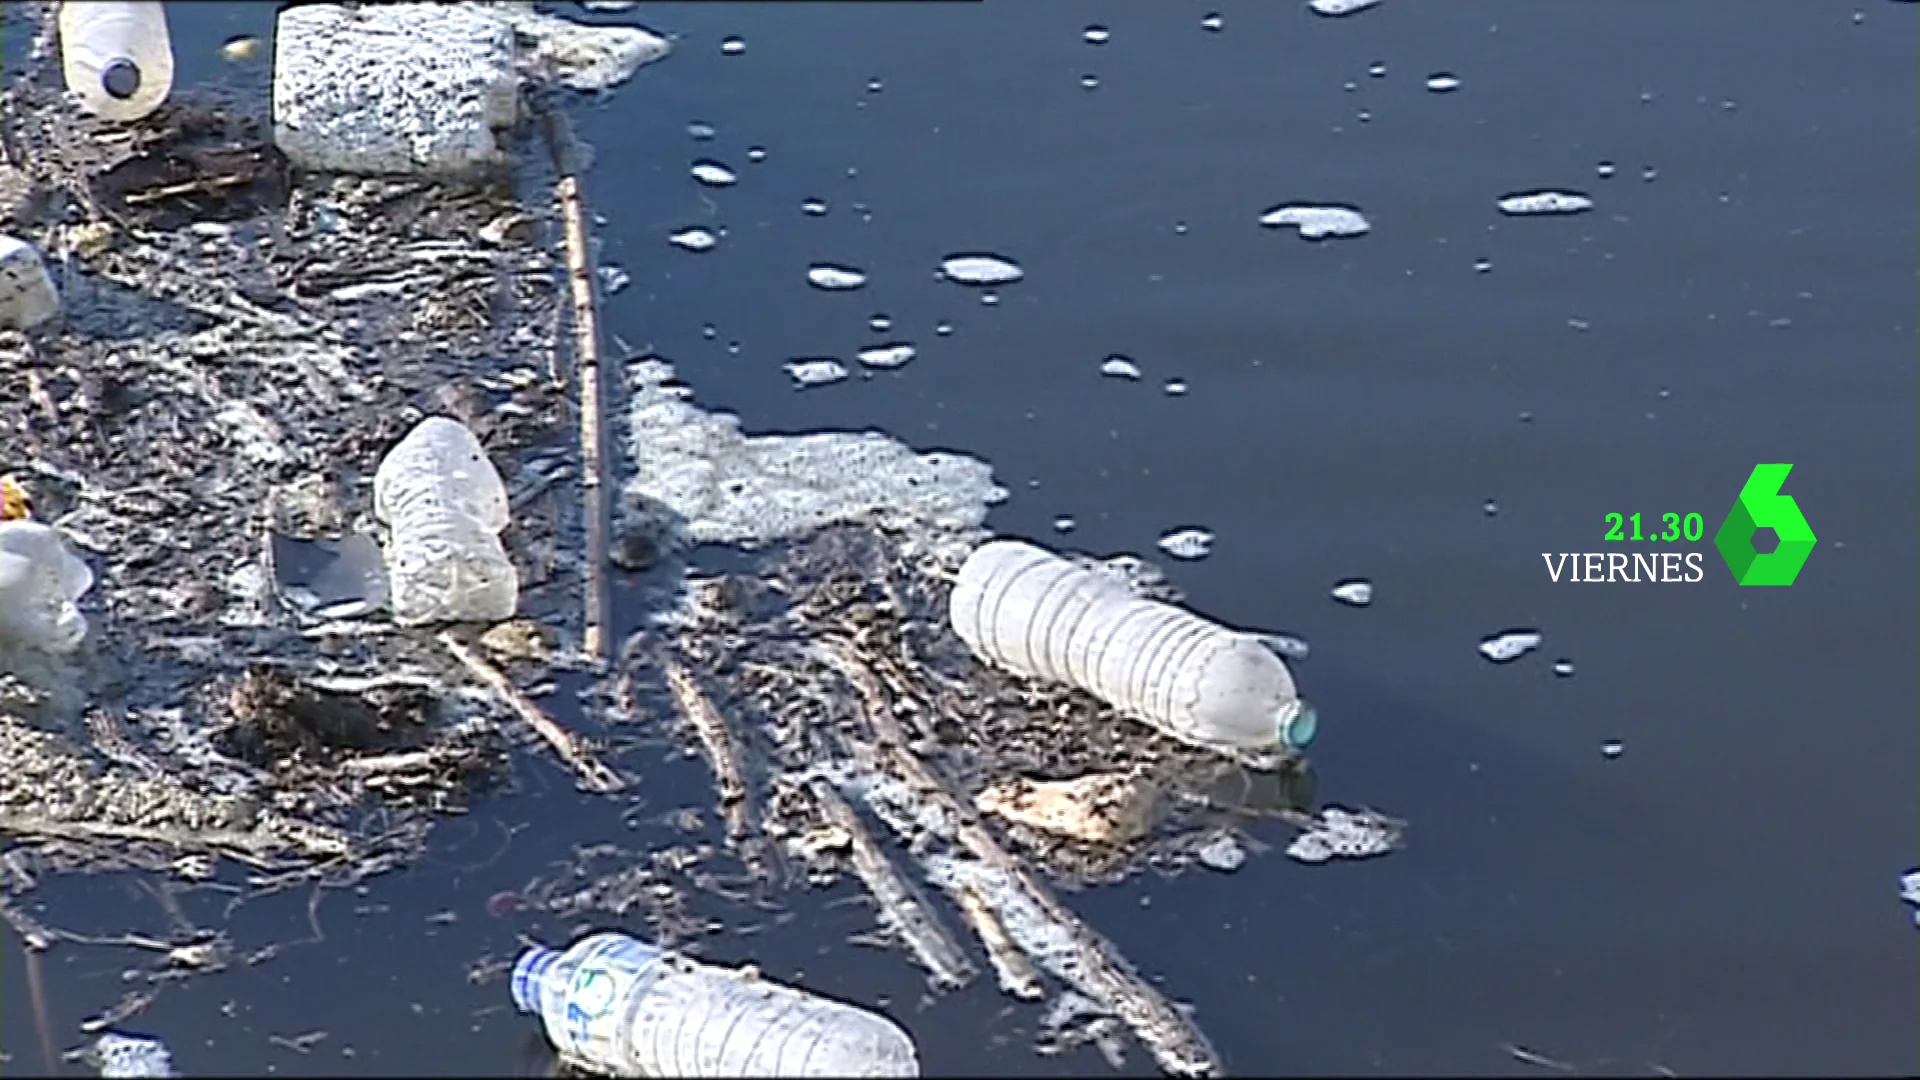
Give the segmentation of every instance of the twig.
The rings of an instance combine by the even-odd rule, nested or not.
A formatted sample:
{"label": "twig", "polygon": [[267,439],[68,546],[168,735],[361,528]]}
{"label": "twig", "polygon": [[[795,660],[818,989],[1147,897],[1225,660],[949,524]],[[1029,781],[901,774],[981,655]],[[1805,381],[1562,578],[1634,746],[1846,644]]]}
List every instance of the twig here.
{"label": "twig", "polygon": [[684,664],[664,656],[661,663],[670,692],[684,717],[695,733],[713,772],[722,810],[726,817],[729,837],[741,851],[749,869],[757,877],[764,876],[764,867],[748,818],[746,802],[748,794],[743,768],[724,720]]}
{"label": "twig", "polygon": [[949,889],[963,915],[985,948],[1001,988],[1010,995],[1025,1000],[1038,1000],[1045,992],[1040,977],[1026,956],[1012,939],[997,915],[972,884],[957,881]]}
{"label": "twig", "polygon": [[577,368],[585,558],[583,652],[593,662],[606,659],[608,516],[604,471],[603,412],[597,309],[595,304],[593,267],[588,247],[587,225],[578,176],[577,146],[565,117],[557,109],[542,109],[543,126],[559,178],[555,187],[563,224]]}
{"label": "twig", "polygon": [[438,636],[443,645],[455,658],[499,697],[525,722],[550,745],[559,757],[575,770],[587,790],[599,793],[612,793],[626,786],[620,776],[598,760],[582,742],[545,713],[529,699],[497,668],[479,656],[450,633],[444,632]]}
{"label": "twig", "polygon": [[840,641],[821,641],[815,647],[821,659],[850,683],[861,703],[861,710],[878,743],[878,752],[915,794],[940,807],[953,822],[953,836],[978,863],[1002,876],[1045,919],[1068,932],[1083,991],[1113,1010],[1153,1055],[1164,1072],[1176,1076],[1218,1076],[1224,1064],[1196,1026],[1118,956],[1114,948],[1057,899],[1018,859],[1014,859],[913,752],[882,688],[870,670]]}
{"label": "twig", "polygon": [[917,890],[902,876],[868,832],[856,813],[825,779],[815,777],[808,782],[808,789],[827,822],[845,832],[850,840],[852,870],[880,906],[884,923],[900,936],[937,985],[948,988],[961,988],[971,981],[975,970],[955,939],[939,919],[936,911],[916,896]]}

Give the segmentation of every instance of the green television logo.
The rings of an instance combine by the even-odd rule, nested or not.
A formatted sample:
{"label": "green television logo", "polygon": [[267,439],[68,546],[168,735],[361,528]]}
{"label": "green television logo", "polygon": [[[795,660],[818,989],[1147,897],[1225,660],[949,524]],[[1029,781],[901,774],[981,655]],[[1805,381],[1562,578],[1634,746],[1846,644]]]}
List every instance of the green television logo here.
{"label": "green television logo", "polygon": [[[1785,586],[1793,584],[1816,543],[1816,536],[1792,496],[1779,493],[1793,464],[1762,464],[1756,465],[1713,541],[1740,586]],[[1767,553],[1758,553],[1753,544],[1754,535],[1759,528],[1771,528],[1779,539],[1775,549]]]}

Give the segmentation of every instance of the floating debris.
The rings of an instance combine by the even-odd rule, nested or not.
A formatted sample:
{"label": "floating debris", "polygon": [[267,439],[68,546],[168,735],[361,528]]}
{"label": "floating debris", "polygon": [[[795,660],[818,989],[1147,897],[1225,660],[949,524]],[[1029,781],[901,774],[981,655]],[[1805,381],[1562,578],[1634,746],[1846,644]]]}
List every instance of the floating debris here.
{"label": "floating debris", "polygon": [[1094,45],[1102,45],[1107,43],[1111,36],[1110,32],[1106,27],[1095,25],[1086,28],[1083,33],[1083,39],[1086,43]]}
{"label": "floating debris", "polygon": [[1339,807],[1329,806],[1322,810],[1315,825],[1295,838],[1286,849],[1286,855],[1298,861],[1313,864],[1323,863],[1335,858],[1352,859],[1372,857],[1389,853],[1401,847],[1405,823],[1370,811],[1349,811]]}
{"label": "floating debris", "polygon": [[1302,238],[1310,240],[1364,235],[1370,231],[1371,225],[1361,212],[1353,207],[1338,205],[1287,204],[1271,209],[1260,217],[1260,224],[1269,228],[1294,227]]}
{"label": "floating debris", "polygon": [[1189,384],[1182,379],[1170,379],[1163,385],[1163,391],[1166,395],[1174,397],[1185,396],[1189,390]]}
{"label": "floating debris", "polygon": [[1515,629],[1506,631],[1489,637],[1482,641],[1478,647],[1481,654],[1493,663],[1505,663],[1510,662],[1534,650],[1541,644],[1543,637],[1537,631]]}
{"label": "floating debris", "polygon": [[719,237],[715,232],[699,227],[692,227],[675,232],[668,237],[669,243],[684,250],[695,252],[707,252],[716,247],[719,242]]}
{"label": "floating debris", "polygon": [[1428,77],[1425,84],[1428,90],[1435,93],[1448,93],[1459,89],[1463,83],[1459,77],[1445,73],[1437,73]]}
{"label": "floating debris", "polygon": [[704,185],[715,187],[731,186],[737,182],[737,174],[725,165],[709,160],[702,160],[693,164],[690,171],[694,179]]}
{"label": "floating debris", "polygon": [[157,1038],[131,1035],[109,1031],[101,1035],[92,1048],[91,1055],[96,1061],[102,1078],[168,1078],[176,1076],[169,1049]]}
{"label": "floating debris", "polygon": [[710,141],[717,137],[717,129],[713,124],[702,121],[691,121],[686,126],[686,130],[689,136],[696,141]]}
{"label": "floating debris", "polygon": [[1119,354],[1114,354],[1107,357],[1101,365],[1100,371],[1103,376],[1132,380],[1140,380],[1144,375],[1139,366],[1129,358]]}
{"label": "floating debris", "polygon": [[975,286],[993,286],[1017,282],[1024,277],[1023,269],[1011,261],[998,256],[985,254],[963,254],[946,257],[939,268],[942,276],[956,283]]}
{"label": "floating debris", "polygon": [[829,207],[825,200],[816,198],[807,198],[801,204],[802,213],[811,216],[822,216],[828,213]]}
{"label": "floating debris", "polygon": [[904,366],[915,358],[916,350],[913,345],[905,343],[894,343],[886,345],[874,346],[862,349],[856,355],[857,360],[864,366],[879,369],[896,369]]}
{"label": "floating debris", "polygon": [[1507,195],[1497,200],[1497,206],[1502,213],[1514,216],[1566,215],[1589,211],[1596,205],[1591,198],[1578,192],[1554,190],[1543,190]]}
{"label": "floating debris", "polygon": [[845,291],[861,288],[867,283],[868,275],[863,271],[854,268],[832,264],[815,264],[808,269],[807,281],[816,288],[829,291]]}
{"label": "floating debris", "polygon": [[1248,858],[1244,847],[1229,833],[1220,833],[1196,851],[1195,856],[1202,865],[1220,872],[1232,872],[1242,867]]}
{"label": "floating debris", "polygon": [[1329,17],[1341,17],[1351,15],[1375,6],[1382,0],[1309,0],[1308,8],[1316,14]]}
{"label": "floating debris", "polygon": [[1570,659],[1563,658],[1558,660],[1553,664],[1552,671],[1556,676],[1564,678],[1574,676],[1576,667]]}
{"label": "floating debris", "polygon": [[600,284],[606,295],[613,295],[624,289],[631,281],[630,275],[623,268],[613,265],[601,265],[596,272]]}
{"label": "floating debris", "polygon": [[1201,21],[1202,28],[1209,32],[1219,32],[1224,26],[1223,16],[1216,12],[1211,12],[1204,16]]}
{"label": "floating debris", "polygon": [[241,36],[228,39],[221,47],[221,56],[230,63],[239,63],[249,61],[258,56],[261,44],[260,38],[248,36]]}
{"label": "floating debris", "polygon": [[1257,633],[1253,635],[1264,645],[1285,659],[1294,660],[1306,660],[1310,655],[1310,644],[1303,638],[1293,635],[1281,633]]}
{"label": "floating debris", "polygon": [[1905,902],[1916,907],[1914,914],[1914,920],[1916,927],[1920,927],[1920,868],[1908,872],[1901,878],[1901,899]]}
{"label": "floating debris", "polygon": [[1094,773],[1067,780],[1036,780],[1017,778],[996,782],[975,796],[975,808],[1017,824],[1091,844],[1129,843],[1145,834],[1151,824],[1157,795],[1143,777],[1125,773]]}
{"label": "floating debris", "polygon": [[723,39],[720,45],[720,50],[723,55],[734,56],[742,54],[746,51],[746,43],[743,38],[736,36],[730,36]]}
{"label": "floating debris", "polygon": [[768,155],[768,151],[763,147],[758,146],[748,147],[746,154],[749,161],[755,163],[760,163],[765,161]]}
{"label": "floating debris", "polygon": [[1359,579],[1352,579],[1337,584],[1331,591],[1331,596],[1337,601],[1351,606],[1362,607],[1369,605],[1373,597],[1373,587],[1370,582]]}
{"label": "floating debris", "polygon": [[846,367],[834,358],[803,358],[789,361],[783,366],[800,388],[809,388],[834,384],[847,379],[850,373]]}
{"label": "floating debris", "polygon": [[1215,537],[1212,532],[1198,528],[1186,528],[1166,533],[1156,545],[1169,556],[1184,560],[1199,560],[1210,554]]}
{"label": "floating debris", "polygon": [[1616,759],[1624,753],[1624,743],[1619,740],[1608,740],[1602,744],[1602,750],[1603,756],[1609,759]]}

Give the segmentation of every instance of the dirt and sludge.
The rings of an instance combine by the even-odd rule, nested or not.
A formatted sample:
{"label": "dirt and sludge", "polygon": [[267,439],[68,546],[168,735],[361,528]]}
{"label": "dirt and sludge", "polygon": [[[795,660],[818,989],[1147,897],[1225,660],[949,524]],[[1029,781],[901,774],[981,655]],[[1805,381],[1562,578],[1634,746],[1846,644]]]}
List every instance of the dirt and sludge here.
{"label": "dirt and sludge", "polygon": [[[184,86],[146,123],[106,126],[71,109],[49,56],[50,5],[17,5],[9,29],[38,31],[33,56],[5,88],[0,227],[36,245],[53,269],[64,310],[49,327],[0,333],[0,472],[10,476],[5,513],[55,525],[93,570],[84,647],[66,657],[13,648],[0,655],[0,911],[32,950],[101,943],[150,950],[159,959],[135,992],[101,1007],[88,1036],[136,1016],[163,984],[272,960],[284,942],[244,942],[174,911],[165,933],[83,934],[60,926],[33,898],[50,876],[130,872],[155,883],[152,895],[211,881],[239,902],[299,887],[368,890],[421,858],[436,826],[515,799],[529,770],[562,769],[588,797],[640,807],[643,733],[687,745],[714,777],[713,805],[661,808],[687,839],[642,850],[586,841],[510,902],[587,923],[636,920],[669,945],[712,934],[719,906],[787,907],[805,886],[850,879],[872,898],[882,935],[946,991],[988,978],[1038,1009],[1043,1050],[1091,1042],[1117,1061],[1129,1034],[1170,1074],[1217,1074],[1223,1063],[1193,1019],[1059,899],[1058,891],[1104,887],[1137,872],[1230,871],[1261,850],[1249,824],[1277,820],[1306,838],[1326,835],[1306,761],[1258,773],[1162,736],[1084,694],[1001,673],[974,660],[944,618],[952,577],[999,495],[983,462],[916,452],[877,433],[755,438],[698,407],[664,362],[628,355],[625,414],[609,411],[638,469],[596,550],[590,490],[606,465],[581,449],[602,419],[591,366],[592,314],[575,285],[592,270],[566,236],[564,127],[526,122],[504,173],[460,182],[300,174],[274,148],[265,104]],[[504,538],[522,585],[517,617],[500,625],[398,628],[384,614],[371,479],[384,453],[424,415],[455,416],[478,434],[508,487],[513,518]],[[644,581],[645,610],[621,610],[615,624],[641,627],[602,660],[591,646],[593,580],[613,573]],[[1131,556],[1089,562],[1149,596],[1178,599],[1153,566]],[[1365,843],[1296,857],[1378,854],[1398,843],[1399,822],[1361,812]],[[502,979],[505,961],[476,956],[473,978]],[[585,711],[593,729],[576,733],[554,718]],[[553,93],[535,80],[524,92],[551,110]],[[582,711],[555,688],[585,686]]]}

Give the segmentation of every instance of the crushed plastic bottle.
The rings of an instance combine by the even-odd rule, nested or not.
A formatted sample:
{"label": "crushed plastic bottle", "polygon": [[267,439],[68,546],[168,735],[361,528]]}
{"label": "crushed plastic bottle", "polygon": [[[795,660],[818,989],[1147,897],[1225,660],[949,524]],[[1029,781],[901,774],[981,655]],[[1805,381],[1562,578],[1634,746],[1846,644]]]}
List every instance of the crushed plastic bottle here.
{"label": "crushed plastic bottle", "polygon": [[511,994],[519,1011],[540,1015],[547,1034],[563,1058],[593,1070],[620,1076],[698,1077],[918,1077],[916,1048],[908,1034],[886,1017],[763,979],[751,968],[735,970],[704,964],[615,932],[586,936],[564,951],[538,946],[521,953],[511,975]]}
{"label": "crushed plastic bottle", "polygon": [[49,653],[62,654],[74,651],[85,637],[89,625],[75,603],[93,586],[94,576],[85,563],[73,555],[55,528],[30,520],[0,521],[0,641],[27,646]]}
{"label": "crushed plastic bottle", "polygon": [[114,3],[107,0],[70,0],[59,5],[58,26],[63,73],[66,84],[87,111],[113,122],[133,122],[150,115],[169,98],[174,75],[174,61],[164,6],[159,0]]}
{"label": "crushed plastic bottle", "polygon": [[948,605],[951,626],[977,657],[1024,674],[1076,686],[1182,742],[1219,751],[1253,767],[1269,767],[1312,740],[1317,724],[1314,712],[1300,699],[1286,664],[1254,635],[1234,631],[1170,604],[1138,597],[1110,575],[1089,570],[1029,543],[996,539],[975,550],[962,567]]}
{"label": "crushed plastic bottle", "polygon": [[510,520],[506,489],[476,436],[464,425],[447,417],[430,417],[420,422],[381,462],[374,480],[375,511],[391,530],[387,556],[390,600],[396,622],[406,626],[445,621],[500,621],[514,616],[518,598],[518,575],[498,536]]}

